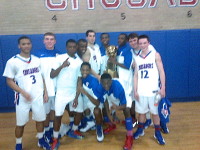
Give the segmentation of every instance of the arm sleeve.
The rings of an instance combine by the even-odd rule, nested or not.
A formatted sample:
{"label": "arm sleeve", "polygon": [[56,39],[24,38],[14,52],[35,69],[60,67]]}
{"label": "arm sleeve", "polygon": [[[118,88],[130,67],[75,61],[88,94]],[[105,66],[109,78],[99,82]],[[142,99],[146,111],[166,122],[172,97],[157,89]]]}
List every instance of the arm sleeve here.
{"label": "arm sleeve", "polygon": [[15,71],[14,66],[11,61],[12,60],[8,60],[6,64],[5,69],[3,75],[4,77],[8,77],[9,78],[14,79],[15,75]]}
{"label": "arm sleeve", "polygon": [[129,69],[130,69],[132,62],[132,53],[131,52],[127,52],[124,56],[124,66]]}

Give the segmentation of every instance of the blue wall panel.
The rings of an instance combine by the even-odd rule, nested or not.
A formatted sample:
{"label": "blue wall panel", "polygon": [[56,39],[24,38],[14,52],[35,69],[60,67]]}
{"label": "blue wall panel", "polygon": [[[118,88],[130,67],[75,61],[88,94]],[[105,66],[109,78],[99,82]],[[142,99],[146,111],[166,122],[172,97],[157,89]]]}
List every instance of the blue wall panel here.
{"label": "blue wall panel", "polygon": [[189,53],[189,43],[188,45],[189,40],[188,39],[190,31],[172,31],[166,33],[166,43],[167,41],[166,47],[166,51],[167,63],[168,67],[166,68],[165,69],[167,73],[167,77],[168,97],[174,98],[177,97],[188,97],[188,85],[189,73],[188,75],[189,70],[188,65],[189,67],[189,57],[188,59]]}
{"label": "blue wall panel", "polygon": [[[162,58],[166,74],[166,87],[167,97],[173,99],[187,98],[194,97],[200,97],[200,62],[200,41],[199,43],[200,35],[200,28],[195,30],[174,30],[152,31],[140,31],[136,33],[141,34],[145,34],[149,35],[152,44],[160,54]],[[2,35],[0,38],[0,75],[0,108],[7,107],[14,107],[14,97],[13,92],[10,88],[6,86],[5,78],[2,76],[5,65],[7,60],[19,52],[17,44],[17,39],[22,35]],[[65,54],[66,51],[66,41],[71,38],[77,40],[81,38],[86,38],[85,33],[76,33],[72,34],[56,34],[57,42],[55,47]],[[36,35],[27,35],[32,39],[33,47],[33,52],[43,48],[43,35],[38,34]],[[118,37],[121,32],[110,32],[110,44],[117,45],[117,41]],[[96,42],[100,45],[100,33],[96,33]],[[128,34],[131,32],[123,32]]]}
{"label": "blue wall panel", "polygon": [[188,88],[189,92],[189,97],[193,97],[198,96],[200,95],[200,34],[199,30],[191,30],[190,35],[190,47],[189,51],[190,53],[188,60],[189,58],[189,84]]}
{"label": "blue wall panel", "polygon": [[5,78],[2,76],[4,69],[3,59],[1,49],[2,51],[2,43],[0,38],[0,110],[2,106],[3,107],[8,106],[7,93],[7,88]]}

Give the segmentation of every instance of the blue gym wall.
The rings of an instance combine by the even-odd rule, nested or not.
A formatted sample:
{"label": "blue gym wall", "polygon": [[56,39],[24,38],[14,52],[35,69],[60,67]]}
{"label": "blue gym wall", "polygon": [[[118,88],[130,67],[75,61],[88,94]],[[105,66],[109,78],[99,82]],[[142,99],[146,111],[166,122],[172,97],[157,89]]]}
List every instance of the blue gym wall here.
{"label": "blue gym wall", "polygon": [[[200,100],[200,51],[200,29],[188,29],[186,30],[174,30],[152,31],[138,31],[137,34],[145,34],[149,35],[152,44],[161,55],[163,62],[166,74],[166,90],[167,96],[172,102],[189,101],[193,101]],[[14,94],[12,90],[8,87],[7,87],[5,79],[2,75],[7,60],[19,52],[17,45],[17,39],[22,35],[0,35],[0,92],[0,112],[11,111],[14,107]],[[65,42],[71,38],[77,40],[81,38],[85,38],[85,34],[80,33],[68,34],[56,34],[57,40],[56,48],[65,53]],[[39,34],[34,34],[32,35],[27,35],[32,39],[33,47],[33,51],[34,51],[43,47],[43,35]],[[117,38],[120,32],[110,32],[110,43],[116,45],[117,45]],[[96,38],[97,43],[100,45],[100,41],[99,37],[101,33],[97,33]],[[124,33],[130,33],[129,31]]]}

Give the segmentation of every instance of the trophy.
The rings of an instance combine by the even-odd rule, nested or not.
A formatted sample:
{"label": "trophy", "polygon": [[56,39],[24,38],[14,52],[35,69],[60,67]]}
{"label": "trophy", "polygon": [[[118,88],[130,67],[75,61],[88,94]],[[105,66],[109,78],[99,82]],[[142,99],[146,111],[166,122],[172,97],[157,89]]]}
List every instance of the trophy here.
{"label": "trophy", "polygon": [[[110,74],[112,77],[113,78],[118,78],[117,67],[117,66],[118,65],[114,64],[108,60],[107,62],[106,71],[105,72]],[[113,45],[111,45],[106,48],[106,52],[108,57],[111,58],[111,57],[116,58],[117,52],[117,48]]]}

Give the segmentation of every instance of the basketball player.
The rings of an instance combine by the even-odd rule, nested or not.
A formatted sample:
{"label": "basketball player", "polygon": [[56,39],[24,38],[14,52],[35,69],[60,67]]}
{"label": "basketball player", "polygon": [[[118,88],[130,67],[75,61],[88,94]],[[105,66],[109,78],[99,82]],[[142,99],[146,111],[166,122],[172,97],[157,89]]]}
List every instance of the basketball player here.
{"label": "basketball player", "polygon": [[55,79],[50,78],[50,74],[51,70],[52,67],[55,62],[55,58],[57,54],[61,54],[56,48],[55,50],[56,39],[55,35],[53,33],[49,32],[48,32],[44,34],[43,42],[45,47],[43,49],[36,51],[35,55],[40,58],[41,64],[41,70],[43,74],[45,82],[47,87],[48,97],[48,101],[49,102],[45,103],[45,109],[47,117],[46,116],[45,127],[45,136],[49,143],[52,143],[53,126],[53,122],[55,114]]}
{"label": "basketball player", "polygon": [[[82,103],[78,101],[79,92],[78,83],[79,77],[81,76],[80,69],[81,63],[82,65],[82,60],[78,57],[76,57],[77,45],[75,40],[71,39],[69,39],[66,43],[67,54],[58,55],[56,58],[56,62],[50,74],[51,78],[57,77],[57,85],[55,101],[55,118],[54,123],[53,140],[52,149],[58,149],[60,143],[58,139],[59,130],[60,130],[61,121],[66,105],[68,105],[69,103],[70,111],[74,111],[79,112],[78,108],[76,108],[78,104]],[[75,136],[79,136],[81,137],[78,132],[73,132],[74,137]],[[80,111],[82,114],[81,110]]]}
{"label": "basketball player", "polygon": [[[32,45],[30,38],[25,36],[23,36],[18,39],[18,46],[20,50],[20,54],[18,54],[8,60],[5,68],[3,76],[5,76],[8,86],[12,88],[15,92],[16,116],[16,126],[15,130],[16,142],[16,150],[22,150],[22,138],[25,126],[29,119],[29,113],[32,109],[32,117],[36,122],[37,135],[38,139],[38,146],[43,148],[49,150],[51,149],[50,145],[46,142],[43,136],[44,126],[44,122],[46,118],[45,110],[44,105],[44,101],[47,102],[48,100],[46,88],[44,91],[44,85],[42,75],[40,69],[40,60],[36,57],[30,54],[31,49]],[[44,99],[43,97],[44,94]]]}
{"label": "basketball player", "polygon": [[[95,31],[91,30],[87,30],[86,33],[87,46],[87,50],[85,51],[86,50],[81,51],[85,53],[82,53],[78,50],[78,55],[79,54],[81,54],[81,57],[84,62],[89,62],[91,66],[91,74],[95,76],[99,81],[100,79],[100,73],[101,57],[100,50],[98,44],[95,43],[96,38],[96,34]],[[90,112],[89,108],[88,110],[85,110],[86,118],[90,118],[89,119],[89,121],[94,121],[93,115],[92,113],[94,112]],[[87,123],[86,124],[86,125],[83,130],[86,131],[96,126],[95,125],[94,123]],[[78,44],[78,48],[79,49],[80,46],[85,46],[85,44],[83,40],[81,40],[81,43],[79,41]],[[86,122],[88,121],[88,119],[86,119]],[[80,44],[82,44],[84,45],[79,45]]]}
{"label": "basketball player", "polygon": [[[99,82],[94,76],[90,75],[91,69],[91,65],[87,62],[83,62],[81,66],[81,70],[83,87],[81,89],[82,96],[84,101],[84,110],[89,109],[94,115],[96,121],[96,128],[97,140],[98,142],[102,142],[104,138],[104,136],[102,126],[102,116],[101,112],[103,104],[103,95],[101,92],[101,90],[99,90],[100,86]],[[89,124],[95,124],[95,122],[93,120],[86,122]],[[85,129],[80,129],[81,132],[85,132],[88,131],[84,128]]]}
{"label": "basketball player", "polygon": [[[100,74],[102,75],[106,70],[108,59],[108,57],[106,53],[106,49],[109,45],[110,47],[110,37],[108,33],[103,33],[100,35],[101,43],[100,49],[101,55],[101,61],[102,59]],[[116,114],[116,112],[114,111],[112,111],[113,121],[116,123],[120,123],[120,120]],[[104,115],[104,121],[105,123],[109,122],[107,117],[104,113],[103,117]],[[112,129],[116,128],[116,127],[113,123],[113,127]],[[105,112],[104,110],[103,113]]]}
{"label": "basketball player", "polygon": [[[145,114],[149,111],[151,112],[155,129],[155,132],[154,137],[157,141],[159,144],[164,145],[165,143],[160,131],[160,119],[158,115],[158,105],[154,105],[154,98],[157,92],[162,96],[160,97],[165,97],[165,74],[161,58],[158,52],[150,50],[148,48],[150,43],[149,41],[149,37],[146,35],[143,35],[139,36],[138,41],[141,51],[137,57],[135,59],[134,83],[134,94],[136,101],[135,100],[136,106],[136,112],[139,113],[138,122],[138,128],[136,132],[134,134],[134,139],[138,139],[139,137],[144,135],[144,125],[146,118]],[[161,85],[161,89],[159,86],[159,77],[160,78]]]}
{"label": "basketball player", "polygon": [[132,123],[132,119],[130,113],[130,108],[127,107],[127,104],[126,97],[124,89],[120,83],[119,81],[112,79],[112,78],[109,73],[104,73],[101,77],[101,84],[106,92],[104,98],[106,97],[105,103],[104,107],[105,106],[108,118],[110,119],[108,120],[112,120],[110,113],[110,111],[115,110],[115,111],[119,110],[120,111],[122,110],[124,114],[125,119],[125,123],[127,132],[126,137],[125,144],[123,147],[124,150],[131,150],[133,142],[133,134],[132,130],[133,128]]}
{"label": "basketball player", "polygon": [[[112,62],[112,63],[117,65],[117,69],[119,77],[120,82],[125,90],[126,98],[127,102],[126,104],[128,109],[130,110],[132,105],[133,98],[132,94],[133,86],[133,76],[132,61],[132,57],[131,48],[127,42],[128,38],[128,37],[125,33],[121,33],[118,37],[118,46],[117,55],[117,59],[110,57],[108,61]],[[109,133],[111,131],[117,127],[114,125],[110,125],[106,130],[105,128],[105,132]]]}
{"label": "basketball player", "polygon": [[109,45],[110,37],[108,33],[103,33],[100,35],[101,43],[100,49],[102,62],[101,65],[100,74],[102,75],[106,70],[107,63],[108,59],[108,56],[106,54],[106,49],[110,44]]}
{"label": "basketball player", "polygon": [[91,30],[87,30],[86,33],[86,39],[88,43],[87,44],[87,50],[84,55],[85,55],[84,57],[85,59],[83,61],[89,62],[91,66],[92,69],[91,72],[96,78],[100,79],[100,74],[99,76],[100,72],[101,58],[100,48],[99,50],[99,45],[95,43],[96,38],[96,34],[95,31]]}
{"label": "basketball player", "polygon": [[[138,43],[138,37],[139,37],[137,33],[130,33],[128,37],[128,40],[131,47],[132,48],[131,51],[133,55],[133,69],[134,71],[134,66],[135,56],[136,58],[141,50]],[[133,120],[134,124],[132,125],[136,125],[137,121],[136,123],[135,110],[135,100],[133,96],[133,101],[131,109],[131,113]],[[149,111],[147,114],[146,112],[146,121],[144,125],[144,128],[147,129],[152,123],[150,113]],[[150,50],[155,51],[156,51],[154,47],[150,44],[148,47]]]}

